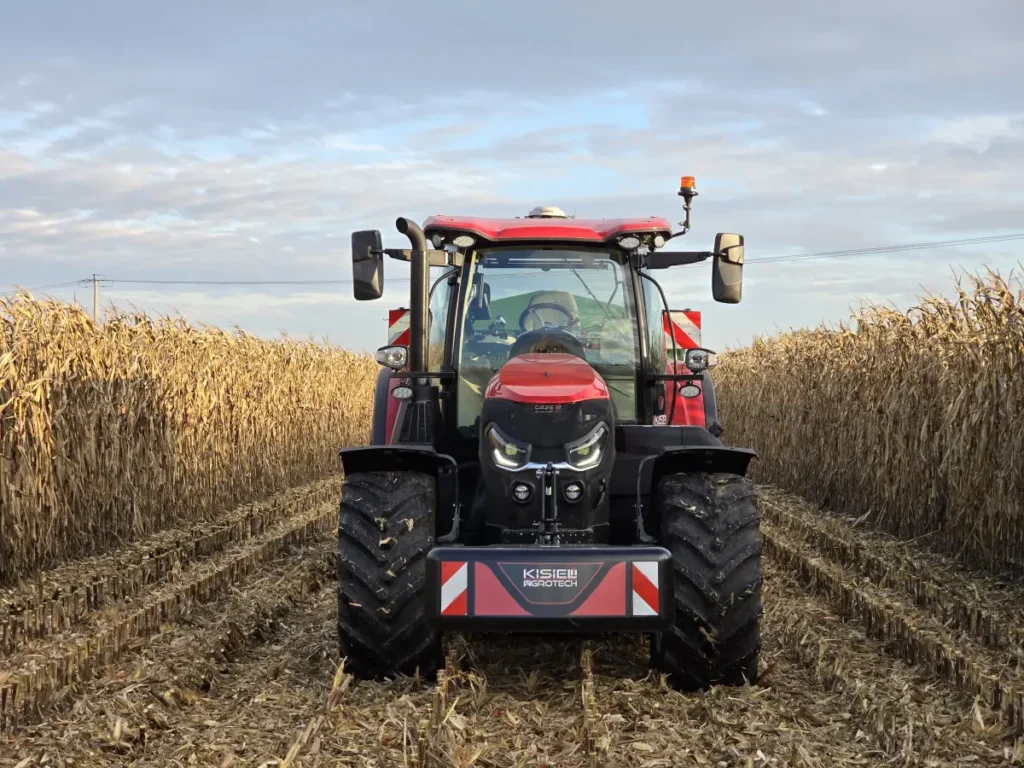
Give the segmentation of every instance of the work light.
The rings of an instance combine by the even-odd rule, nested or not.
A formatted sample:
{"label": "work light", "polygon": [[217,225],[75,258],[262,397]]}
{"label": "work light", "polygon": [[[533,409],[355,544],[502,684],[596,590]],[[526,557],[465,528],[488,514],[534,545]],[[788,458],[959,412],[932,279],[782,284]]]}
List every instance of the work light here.
{"label": "work light", "polygon": [[406,366],[408,361],[408,348],[405,346],[395,345],[382,347],[377,350],[375,354],[375,358],[378,363],[394,370],[400,370]]}
{"label": "work light", "polygon": [[694,348],[686,351],[684,364],[690,370],[694,372],[700,372],[717,365],[717,355],[710,350],[702,348]]}

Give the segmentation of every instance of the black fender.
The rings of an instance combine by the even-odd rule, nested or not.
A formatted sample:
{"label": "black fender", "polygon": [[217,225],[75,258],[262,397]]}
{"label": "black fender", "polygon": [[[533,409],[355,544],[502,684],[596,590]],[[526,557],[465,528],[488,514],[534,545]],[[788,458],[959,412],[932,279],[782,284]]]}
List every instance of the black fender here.
{"label": "black fender", "polygon": [[640,471],[637,481],[637,507],[642,509],[642,483],[644,465],[653,461],[649,485],[650,493],[655,493],[661,479],[667,475],[699,472],[735,474],[741,476],[746,476],[750,462],[757,454],[751,449],[723,446],[680,446],[666,448],[659,454],[647,456],[641,463]]}
{"label": "black fender", "polygon": [[420,472],[434,477],[437,484],[435,519],[441,531],[449,528],[459,504],[458,493],[458,464],[452,456],[439,453],[428,445],[370,445],[342,449],[339,453],[345,475],[370,472],[390,472],[405,471]]}
{"label": "black fender", "polygon": [[389,394],[390,376],[390,369],[383,366],[379,373],[375,388],[373,410],[371,436],[371,446],[382,446],[386,444],[387,438],[386,432],[387,420],[387,402]]}
{"label": "black fender", "polygon": [[670,474],[701,472],[714,473],[725,473],[746,476],[750,462],[757,454],[751,449],[723,446],[682,446],[668,448],[654,459],[651,478],[651,488],[655,490],[661,478]]}
{"label": "black fender", "polygon": [[716,437],[720,437],[724,430],[719,421],[716,395],[713,381],[710,374],[710,370],[706,369],[701,373],[702,381],[701,380],[705,417],[705,425],[709,432]]}

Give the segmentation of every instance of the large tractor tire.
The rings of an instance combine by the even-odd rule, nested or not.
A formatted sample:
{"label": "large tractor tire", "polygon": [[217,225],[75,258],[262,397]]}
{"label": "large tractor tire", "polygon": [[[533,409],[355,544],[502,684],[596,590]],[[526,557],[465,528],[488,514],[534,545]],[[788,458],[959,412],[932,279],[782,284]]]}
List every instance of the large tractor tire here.
{"label": "large tractor tire", "polygon": [[762,549],[759,511],[753,482],[744,477],[731,474],[698,473],[670,475],[660,481],[655,500],[660,526],[660,543],[672,553],[675,619],[673,628],[652,636],[651,663],[654,668],[668,674],[669,684],[678,689],[692,691],[719,685],[737,686],[757,681],[760,642],[760,618],[762,610]]}
{"label": "large tractor tire", "polygon": [[418,673],[424,678],[432,680],[442,662],[440,633],[426,619],[425,558],[434,545],[435,478],[417,472],[372,472],[348,475],[344,482],[339,517],[337,569],[338,579],[338,631],[341,657],[345,658],[345,670],[358,679],[382,679]]}

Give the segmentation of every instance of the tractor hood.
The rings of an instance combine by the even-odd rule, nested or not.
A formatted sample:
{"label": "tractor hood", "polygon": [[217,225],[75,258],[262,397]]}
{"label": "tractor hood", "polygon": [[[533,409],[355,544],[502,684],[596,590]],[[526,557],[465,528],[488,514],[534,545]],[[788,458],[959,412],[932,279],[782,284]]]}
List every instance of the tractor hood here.
{"label": "tractor hood", "polygon": [[516,356],[507,361],[489,383],[485,395],[487,399],[498,399],[527,404],[563,404],[596,399],[608,399],[609,395],[607,387],[601,376],[584,360],[574,355],[563,353],[529,353]]}

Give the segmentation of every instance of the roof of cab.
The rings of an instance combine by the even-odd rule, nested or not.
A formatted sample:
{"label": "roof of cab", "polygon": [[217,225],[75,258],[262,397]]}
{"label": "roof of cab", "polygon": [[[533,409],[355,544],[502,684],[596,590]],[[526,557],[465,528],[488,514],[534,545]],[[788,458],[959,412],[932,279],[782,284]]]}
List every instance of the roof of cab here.
{"label": "roof of cab", "polygon": [[433,232],[457,232],[474,235],[490,242],[532,241],[545,240],[602,243],[626,234],[639,233],[661,234],[667,237],[671,235],[671,226],[666,219],[658,217],[614,219],[528,218],[487,218],[463,216],[431,216],[424,222],[423,231],[429,238]]}

